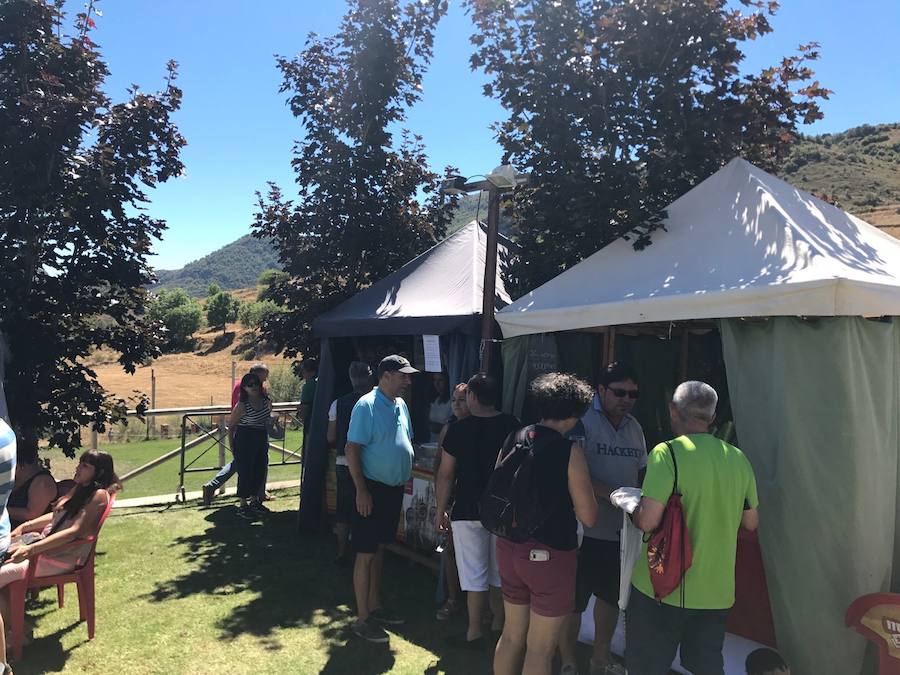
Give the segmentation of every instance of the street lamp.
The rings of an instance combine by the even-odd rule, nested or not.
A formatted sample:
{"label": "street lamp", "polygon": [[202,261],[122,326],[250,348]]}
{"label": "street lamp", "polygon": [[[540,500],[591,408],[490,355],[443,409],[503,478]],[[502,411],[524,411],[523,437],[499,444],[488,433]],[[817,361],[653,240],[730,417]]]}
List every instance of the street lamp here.
{"label": "street lamp", "polygon": [[512,190],[519,185],[527,184],[529,177],[518,173],[512,165],[501,165],[485,176],[483,180],[469,182],[463,176],[450,176],[441,183],[440,190],[442,194],[461,194],[484,191],[488,191],[488,209],[486,255],[483,288],[481,343],[481,371],[490,373],[492,346],[494,331],[494,301],[496,292],[499,216],[501,195]]}

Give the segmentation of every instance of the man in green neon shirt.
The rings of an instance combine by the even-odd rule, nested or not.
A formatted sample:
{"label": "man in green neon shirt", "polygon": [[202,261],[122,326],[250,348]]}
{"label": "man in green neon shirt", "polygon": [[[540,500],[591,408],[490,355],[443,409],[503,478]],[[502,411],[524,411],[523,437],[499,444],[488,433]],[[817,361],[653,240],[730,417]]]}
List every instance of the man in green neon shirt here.
{"label": "man in green neon shirt", "polygon": [[658,446],[650,453],[641,502],[632,516],[634,524],[645,532],[652,532],[661,524],[666,504],[674,488],[673,451],[678,469],[678,481],[689,536],[693,551],[693,561],[680,586],[659,601],[655,600],[647,559],[647,543],[635,567],[632,580],[633,587],[626,614],[626,663],[629,675],[666,675],[680,644],[682,665],[692,672],[705,675],[721,675],[724,671],[722,652],[727,614],[734,602],[736,546],[739,527],[754,531],[759,523],[757,488],[751,464],[739,449],[711,435],[708,428],[714,421],[718,396],[706,382],[689,381],[678,386],[669,407],[671,426],[677,438]]}

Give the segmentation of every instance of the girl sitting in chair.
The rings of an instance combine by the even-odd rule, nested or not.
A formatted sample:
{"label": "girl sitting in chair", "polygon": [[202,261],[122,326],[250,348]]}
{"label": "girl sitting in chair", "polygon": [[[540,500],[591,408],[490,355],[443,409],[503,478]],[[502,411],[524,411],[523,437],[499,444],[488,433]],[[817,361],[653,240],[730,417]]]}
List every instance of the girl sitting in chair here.
{"label": "girl sitting in chair", "polygon": [[12,531],[9,557],[0,568],[0,607],[5,625],[10,626],[9,598],[5,588],[9,583],[25,578],[31,557],[41,554],[35,576],[49,576],[64,573],[82,566],[91,550],[92,542],[86,541],[83,545],[67,547],[60,551],[56,551],[68,543],[93,535],[113,493],[121,487],[114,471],[112,456],[105,452],[92,450],[82,454],[74,476],[75,485],[68,493],[57,500],[52,512],[23,523]]}

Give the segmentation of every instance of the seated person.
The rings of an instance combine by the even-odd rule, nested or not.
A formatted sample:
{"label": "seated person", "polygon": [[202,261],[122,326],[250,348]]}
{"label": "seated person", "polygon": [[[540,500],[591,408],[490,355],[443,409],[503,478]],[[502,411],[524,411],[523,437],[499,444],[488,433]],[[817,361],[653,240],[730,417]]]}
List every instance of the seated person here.
{"label": "seated person", "polygon": [[35,458],[34,462],[24,462],[17,464],[15,472],[15,483],[7,504],[12,527],[16,527],[22,523],[50,512],[52,503],[58,497],[56,482],[49,471],[42,466]]}
{"label": "seated person", "polygon": [[[9,559],[0,566],[0,589],[26,576],[30,559],[41,553],[36,576],[51,576],[73,570],[84,564],[91,549],[91,542],[65,549],[53,556],[53,551],[73,541],[91,536],[96,530],[99,521],[109,502],[110,495],[120,487],[113,465],[113,459],[108,453],[92,450],[82,454],[74,476],[75,487],[57,501],[52,512],[23,523],[13,530]],[[4,622],[9,626],[9,592],[2,592],[0,596],[0,609]]]}

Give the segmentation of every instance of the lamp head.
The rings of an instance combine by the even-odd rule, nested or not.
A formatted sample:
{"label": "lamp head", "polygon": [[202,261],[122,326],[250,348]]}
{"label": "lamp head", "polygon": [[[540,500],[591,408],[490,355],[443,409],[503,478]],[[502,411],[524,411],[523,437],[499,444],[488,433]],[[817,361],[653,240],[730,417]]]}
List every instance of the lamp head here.
{"label": "lamp head", "polygon": [[440,185],[440,193],[448,195],[460,195],[466,192],[463,188],[465,186],[466,180],[464,176],[454,175],[443,180]]}

